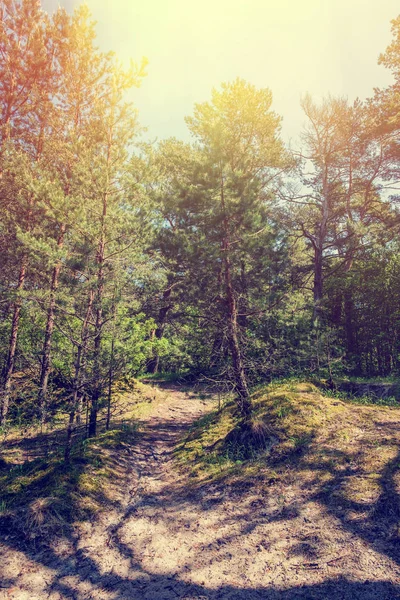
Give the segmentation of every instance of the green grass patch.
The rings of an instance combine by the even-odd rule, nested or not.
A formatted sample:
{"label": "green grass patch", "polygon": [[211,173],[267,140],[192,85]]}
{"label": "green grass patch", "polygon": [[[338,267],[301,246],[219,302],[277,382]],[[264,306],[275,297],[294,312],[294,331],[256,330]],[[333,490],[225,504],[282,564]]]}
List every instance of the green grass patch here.
{"label": "green grass patch", "polygon": [[141,381],[143,380],[147,382],[152,382],[150,381],[159,382],[171,382],[169,383],[179,382],[185,379],[185,378],[189,373],[189,369],[178,372],[168,372],[146,373],[141,374],[138,376],[138,380]]}
{"label": "green grass patch", "polygon": [[336,398],[352,404],[358,405],[371,406],[382,406],[395,407],[400,408],[400,404],[398,398],[397,400],[395,396],[381,397],[374,395],[368,395],[358,396],[345,391],[327,389],[323,391],[325,397]]}
{"label": "green grass patch", "polygon": [[15,443],[12,453],[3,452],[3,457],[0,461],[0,525],[9,526],[31,539],[50,539],[54,535],[58,535],[73,522],[86,520],[91,518],[98,513],[120,503],[124,492],[123,482],[127,475],[127,468],[129,448],[136,443],[138,427],[138,419],[152,411],[153,391],[139,384],[128,392],[119,392],[118,402],[119,416],[109,431],[102,432],[95,438],[77,440],[73,446],[69,464],[64,463],[65,419],[63,428],[54,432],[58,442],[58,450],[50,452],[47,456],[29,460],[20,461],[23,451],[15,453]]}
{"label": "green grass patch", "polygon": [[[268,385],[258,386],[252,393],[253,412],[250,420],[245,422],[240,415],[234,402],[228,402],[222,411],[214,411],[197,421],[176,452],[177,462],[191,479],[198,482],[231,479],[247,481],[261,475],[268,480],[275,480],[281,473],[296,472],[296,476],[328,482],[334,477],[332,473],[346,468],[357,460],[367,472],[377,473],[382,468],[383,462],[377,454],[375,421],[397,419],[400,409],[399,404],[391,399],[383,399],[378,403],[370,398],[343,398],[331,393],[323,393],[311,382],[291,379],[283,382],[274,381]],[[355,439],[364,441],[359,448],[353,444]]]}

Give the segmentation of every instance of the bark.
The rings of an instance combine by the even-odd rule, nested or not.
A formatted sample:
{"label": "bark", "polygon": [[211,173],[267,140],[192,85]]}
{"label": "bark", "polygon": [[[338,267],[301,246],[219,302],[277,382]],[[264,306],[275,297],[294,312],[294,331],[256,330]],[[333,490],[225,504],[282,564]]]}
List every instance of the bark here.
{"label": "bark", "polygon": [[67,437],[64,456],[65,463],[69,463],[70,455],[72,447],[72,440],[75,427],[74,425],[75,415],[78,405],[79,383],[81,360],[82,351],[82,347],[80,344],[77,351],[77,356],[75,365],[74,388],[72,406],[69,416],[69,421],[67,431]]}
{"label": "bark", "polygon": [[108,432],[110,425],[111,411],[112,389],[112,385],[114,373],[114,338],[111,343],[111,350],[110,363],[109,372],[108,391],[107,406],[106,429]]}
{"label": "bark", "polygon": [[92,399],[89,420],[88,437],[95,437],[97,432],[97,416],[102,389],[101,376],[101,351],[102,339],[103,317],[103,298],[105,281],[104,280],[104,266],[106,239],[106,221],[108,206],[109,187],[110,183],[109,176],[109,171],[111,160],[111,154],[112,136],[113,132],[111,127],[108,137],[107,158],[107,169],[105,189],[102,200],[102,211],[100,227],[100,236],[96,259],[98,265],[97,280],[96,309],[96,317],[94,337],[93,383]]}
{"label": "bark", "polygon": [[69,419],[67,431],[67,437],[65,449],[64,454],[64,460],[66,464],[69,464],[70,460],[70,456],[72,448],[72,441],[74,429],[74,423],[75,411],[76,410],[72,409],[69,415]]}
{"label": "bark", "polygon": [[94,296],[93,291],[90,291],[88,304],[84,321],[82,326],[81,337],[81,343],[78,344],[75,365],[75,369],[73,387],[73,395],[67,431],[67,437],[64,456],[65,462],[69,462],[73,436],[75,429],[75,417],[79,415],[79,422],[76,418],[76,424],[80,423],[80,415],[82,408],[81,376],[83,359],[86,349],[88,339],[89,327],[89,323],[92,310]]}
{"label": "bark", "polygon": [[104,277],[104,271],[106,239],[106,217],[107,219],[110,186],[111,151],[113,146],[114,125],[110,125],[107,137],[105,175],[105,185],[102,197],[102,211],[100,223],[100,232],[96,259],[98,267],[97,276],[96,315],[94,338],[93,380],[93,387],[89,420],[88,433],[88,437],[95,437],[97,430],[97,415],[99,406],[99,402],[102,392],[101,369],[101,353],[102,339],[103,317],[103,299],[105,282]]}
{"label": "bark", "polygon": [[20,269],[16,292],[17,296],[14,306],[9,346],[9,350],[6,364],[3,388],[3,394],[0,425],[4,426],[5,425],[8,413],[11,391],[12,376],[14,370],[17,342],[22,301],[19,295],[22,290],[23,290],[25,281],[27,261],[26,257],[23,257]]}
{"label": "bark", "polygon": [[[41,424],[45,423],[47,407],[47,394],[48,382],[51,366],[51,362],[50,358],[52,337],[54,328],[55,316],[56,298],[59,280],[59,276],[61,269],[61,261],[58,261],[53,269],[50,293],[50,298],[47,313],[47,318],[44,342],[43,346],[41,370],[38,397],[38,402],[41,412]],[[57,244],[58,250],[63,247],[66,225],[62,224]]]}
{"label": "bark", "polygon": [[238,317],[238,322],[241,327],[247,328],[247,324],[248,318],[247,320],[248,304],[249,304],[248,299],[248,290],[246,269],[244,259],[241,262],[241,274],[240,278],[241,282],[241,296],[240,300],[239,309],[240,313]]}
{"label": "bark", "polygon": [[104,253],[105,245],[103,237],[99,245],[98,258],[99,267],[98,276],[98,280],[96,304],[96,316],[94,340],[93,384],[92,400],[90,412],[88,436],[95,437],[97,432],[97,414],[102,390],[101,379],[101,359],[100,354],[101,350],[103,317],[102,307],[104,287]]}
{"label": "bark", "polygon": [[250,414],[252,407],[239,343],[237,313],[237,305],[232,280],[232,269],[230,255],[230,239],[229,222],[226,210],[224,191],[224,183],[223,176],[221,176],[221,195],[220,197],[223,216],[223,237],[221,246],[223,261],[223,271],[227,311],[227,326],[228,342],[232,363],[234,379],[234,388],[237,395],[237,403],[242,414],[246,416]]}
{"label": "bark", "polygon": [[321,306],[323,295],[323,255],[322,244],[316,243],[314,250],[314,274],[313,297],[314,304],[313,305],[313,322],[314,328],[318,328],[320,324],[321,318]]}
{"label": "bark", "polygon": [[77,405],[76,420],[76,424],[78,425],[80,424],[82,419],[83,405],[83,401],[84,397],[83,394],[80,394],[78,398],[78,403],[77,401],[78,407]]}
{"label": "bark", "polygon": [[[168,312],[172,309],[173,305],[164,303],[170,298],[172,290],[172,286],[163,292],[163,306],[159,310],[157,322],[157,327],[154,331],[153,336],[157,339],[161,339],[163,336],[167,320]],[[159,356],[156,354],[148,360],[147,365],[147,369],[148,373],[154,374],[158,372],[159,364]]]}
{"label": "bark", "polygon": [[323,175],[322,197],[321,206],[321,219],[320,224],[313,242],[314,252],[314,276],[313,297],[314,301],[313,314],[313,325],[315,329],[319,328],[321,323],[322,313],[323,285],[323,262],[324,246],[326,242],[329,214],[329,195],[328,172],[328,167],[326,164]]}
{"label": "bark", "polygon": [[238,337],[237,310],[232,284],[231,273],[231,264],[228,256],[225,256],[224,264],[225,266],[225,272],[226,294],[228,310],[227,318],[228,320],[228,337],[235,382],[235,390],[238,396],[238,402],[240,410],[244,415],[248,415],[251,410],[251,402],[241,355]]}

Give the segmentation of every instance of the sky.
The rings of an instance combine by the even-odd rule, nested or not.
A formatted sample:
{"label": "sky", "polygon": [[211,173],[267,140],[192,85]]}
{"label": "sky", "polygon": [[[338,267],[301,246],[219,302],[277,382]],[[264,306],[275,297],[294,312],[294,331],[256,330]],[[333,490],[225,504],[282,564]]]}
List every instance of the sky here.
{"label": "sky", "polygon": [[[194,103],[209,101],[211,89],[238,76],[257,86],[270,88],[274,98],[273,109],[283,117],[282,134],[285,141],[295,144],[304,122],[300,104],[301,97],[308,92],[317,100],[329,94],[363,99],[371,95],[374,87],[381,87],[391,83],[391,74],[376,62],[391,40],[390,23],[400,12],[399,0],[264,0],[86,0],[97,23],[98,46],[103,50],[114,50],[123,61],[133,59],[139,62],[144,55],[149,60],[148,73],[140,89],[133,91],[133,100],[138,108],[141,125],[146,126],[148,139],[160,139],[172,136],[189,139],[183,116],[192,114]],[[80,2],[72,0],[42,0],[42,6],[50,12],[60,4],[70,11]]]}

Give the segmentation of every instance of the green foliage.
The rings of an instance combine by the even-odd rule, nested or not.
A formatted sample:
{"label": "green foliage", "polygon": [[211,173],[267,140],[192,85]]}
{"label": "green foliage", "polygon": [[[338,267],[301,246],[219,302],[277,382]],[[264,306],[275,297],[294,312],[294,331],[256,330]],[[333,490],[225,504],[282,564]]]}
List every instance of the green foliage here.
{"label": "green foliage", "polygon": [[[329,97],[316,104],[308,95],[301,101],[307,120],[302,139],[302,158],[295,158],[280,138],[281,118],[272,108],[272,92],[238,78],[212,90],[209,101],[195,105],[192,116],[185,118],[193,140],[189,144],[173,138],[153,144],[141,142],[138,114],[129,98],[146,74],[146,59],[123,69],[115,55],[98,50],[95,25],[86,6],[77,7],[71,15],[61,8],[50,16],[32,0],[6,3],[0,33],[0,49],[4,59],[0,69],[0,188],[2,219],[0,225],[0,360],[2,365],[1,420],[4,427],[54,419],[60,409],[76,418],[84,402],[91,407],[92,436],[98,409],[114,401],[115,382],[147,371],[167,377],[201,378],[225,393],[237,389],[238,373],[251,387],[281,377],[310,376],[331,381],[346,376],[396,378],[400,370],[400,331],[398,210],[385,188],[393,188],[399,179],[398,133],[399,19],[393,21],[393,40],[379,60],[393,72],[397,82],[364,103]],[[281,420],[290,417],[290,398],[276,409]],[[228,451],[229,460],[242,460],[242,450]]]}

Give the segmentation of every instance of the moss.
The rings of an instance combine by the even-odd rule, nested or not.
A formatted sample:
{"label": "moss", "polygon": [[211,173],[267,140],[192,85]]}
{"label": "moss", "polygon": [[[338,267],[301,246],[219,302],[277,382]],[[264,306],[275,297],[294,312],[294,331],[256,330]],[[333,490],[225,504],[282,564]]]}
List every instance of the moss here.
{"label": "moss", "polygon": [[[18,436],[18,432],[11,432],[9,438],[12,442],[9,457],[5,452],[0,465],[0,503],[3,509],[0,513],[0,520],[6,513],[7,521],[22,534],[37,538],[51,538],[74,521],[85,520],[115,504],[120,502],[123,491],[120,480],[127,474],[115,458],[136,442],[138,426],[137,419],[151,410],[154,400],[154,390],[139,383],[127,392],[120,391],[115,399],[119,409],[119,421],[115,423],[112,429],[101,433],[96,438],[82,440],[73,447],[70,464],[65,466],[62,456],[62,447],[65,437],[65,421],[60,420],[60,425],[51,432],[55,440],[59,438],[57,447],[61,448],[61,452],[54,452],[44,459],[24,460],[23,442],[25,438]],[[41,438],[33,428],[25,433],[31,443],[37,435],[37,451],[41,452]]]}
{"label": "moss", "polygon": [[[382,419],[398,418],[399,408],[357,405],[335,398],[325,396],[311,383],[290,381],[259,387],[252,396],[253,412],[250,422],[244,423],[238,414],[234,403],[228,404],[222,412],[215,411],[197,422],[176,453],[178,462],[187,474],[199,481],[240,478],[244,481],[254,473],[263,473],[263,477],[272,480],[291,469],[296,475],[315,482],[331,491],[329,484],[341,473],[345,474],[349,468],[356,468],[357,472],[375,475],[358,480],[357,489],[350,479],[342,491],[355,499],[364,495],[372,499],[375,493],[374,477],[379,477],[384,467],[395,456],[396,446],[387,439],[385,450],[377,452],[375,438],[378,434],[375,424]],[[382,437],[378,436],[381,444],[383,443]]]}

